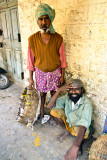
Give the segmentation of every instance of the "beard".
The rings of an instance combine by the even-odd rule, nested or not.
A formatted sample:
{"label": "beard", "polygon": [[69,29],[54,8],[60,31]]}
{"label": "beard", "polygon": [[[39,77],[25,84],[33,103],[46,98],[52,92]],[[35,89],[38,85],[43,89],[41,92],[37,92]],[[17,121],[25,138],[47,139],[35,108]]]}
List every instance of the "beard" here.
{"label": "beard", "polygon": [[[50,28],[45,24],[43,25],[42,25],[40,29],[41,33],[45,33],[49,32]],[[46,29],[43,29],[44,28]]]}
{"label": "beard", "polygon": [[[74,94],[72,93],[68,93],[69,99],[75,103],[80,99],[81,96],[82,98],[82,93],[80,94],[76,93]],[[77,95],[75,97],[72,95]]]}

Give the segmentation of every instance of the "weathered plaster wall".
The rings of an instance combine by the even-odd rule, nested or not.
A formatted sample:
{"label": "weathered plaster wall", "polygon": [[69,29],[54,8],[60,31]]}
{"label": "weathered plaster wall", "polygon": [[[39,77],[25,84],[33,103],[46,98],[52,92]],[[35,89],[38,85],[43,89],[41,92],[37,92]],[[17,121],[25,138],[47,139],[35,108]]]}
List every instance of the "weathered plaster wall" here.
{"label": "weathered plaster wall", "polygon": [[65,45],[66,57],[68,66],[66,70],[66,77],[71,75],[75,78],[80,78],[85,84],[87,89],[87,93],[88,97],[92,100],[93,106],[93,117],[96,131],[96,135],[102,133],[105,116],[107,113],[107,101],[106,92],[107,78],[106,80],[107,74],[107,45],[107,0],[65,0],[67,1],[59,0],[30,0],[18,0],[18,5],[20,25],[22,41],[22,48],[24,60],[23,64],[25,71],[25,80],[28,80],[28,72],[26,69],[27,47],[27,40],[30,35],[39,30],[35,20],[35,10],[38,5],[41,2],[47,3],[56,10],[56,15],[55,19],[53,23],[55,29],[63,36]]}

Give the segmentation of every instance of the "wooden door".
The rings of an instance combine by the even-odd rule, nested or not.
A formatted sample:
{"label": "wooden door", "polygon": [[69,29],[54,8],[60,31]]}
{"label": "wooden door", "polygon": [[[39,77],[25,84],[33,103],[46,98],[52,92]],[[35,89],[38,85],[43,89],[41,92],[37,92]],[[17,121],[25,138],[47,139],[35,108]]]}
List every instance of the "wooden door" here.
{"label": "wooden door", "polygon": [[[3,40],[0,40],[1,41],[3,42],[3,46],[1,47],[0,48],[0,66],[7,70],[11,77],[17,81],[21,81],[22,77],[23,70],[22,67],[22,61],[21,44],[20,30],[19,26],[18,15],[17,5],[13,6],[5,7],[4,8],[0,10],[0,29],[3,30],[2,38],[1,39]],[[7,0],[5,3],[4,1],[4,6],[7,4]],[[8,3],[13,3],[10,1],[8,1]]]}

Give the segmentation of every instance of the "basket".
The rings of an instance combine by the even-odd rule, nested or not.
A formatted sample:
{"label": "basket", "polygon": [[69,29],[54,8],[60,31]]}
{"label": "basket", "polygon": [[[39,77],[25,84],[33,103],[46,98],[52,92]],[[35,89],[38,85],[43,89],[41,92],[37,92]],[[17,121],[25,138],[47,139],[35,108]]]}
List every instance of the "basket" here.
{"label": "basket", "polygon": [[17,121],[21,123],[28,123],[28,120],[31,120],[33,122],[35,118],[37,121],[38,116],[40,112],[39,97],[39,96],[38,92],[34,89],[29,89],[29,87],[25,87],[23,91],[20,99],[20,104],[17,116]]}
{"label": "basket", "polygon": [[90,149],[89,156],[89,160],[107,160],[107,134],[103,135],[101,135],[92,145]]}

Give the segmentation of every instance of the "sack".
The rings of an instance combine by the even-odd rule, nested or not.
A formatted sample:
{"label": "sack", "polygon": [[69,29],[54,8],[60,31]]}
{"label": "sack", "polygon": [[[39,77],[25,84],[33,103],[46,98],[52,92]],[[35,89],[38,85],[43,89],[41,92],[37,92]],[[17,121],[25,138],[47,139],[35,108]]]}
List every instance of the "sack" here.
{"label": "sack", "polygon": [[107,133],[107,116],[106,114],[106,119],[105,120],[103,133]]}
{"label": "sack", "polygon": [[107,158],[107,134],[103,135],[101,135],[92,145],[90,149],[89,160],[106,160]]}
{"label": "sack", "polygon": [[20,103],[19,110],[17,116],[17,121],[21,123],[26,123],[27,125],[28,121],[31,121],[31,123],[35,120],[33,119],[37,120],[38,116],[40,113],[40,102],[39,97],[40,97],[38,92],[36,91],[38,90],[33,89],[29,89],[29,87],[25,87],[23,91],[20,99]]}

